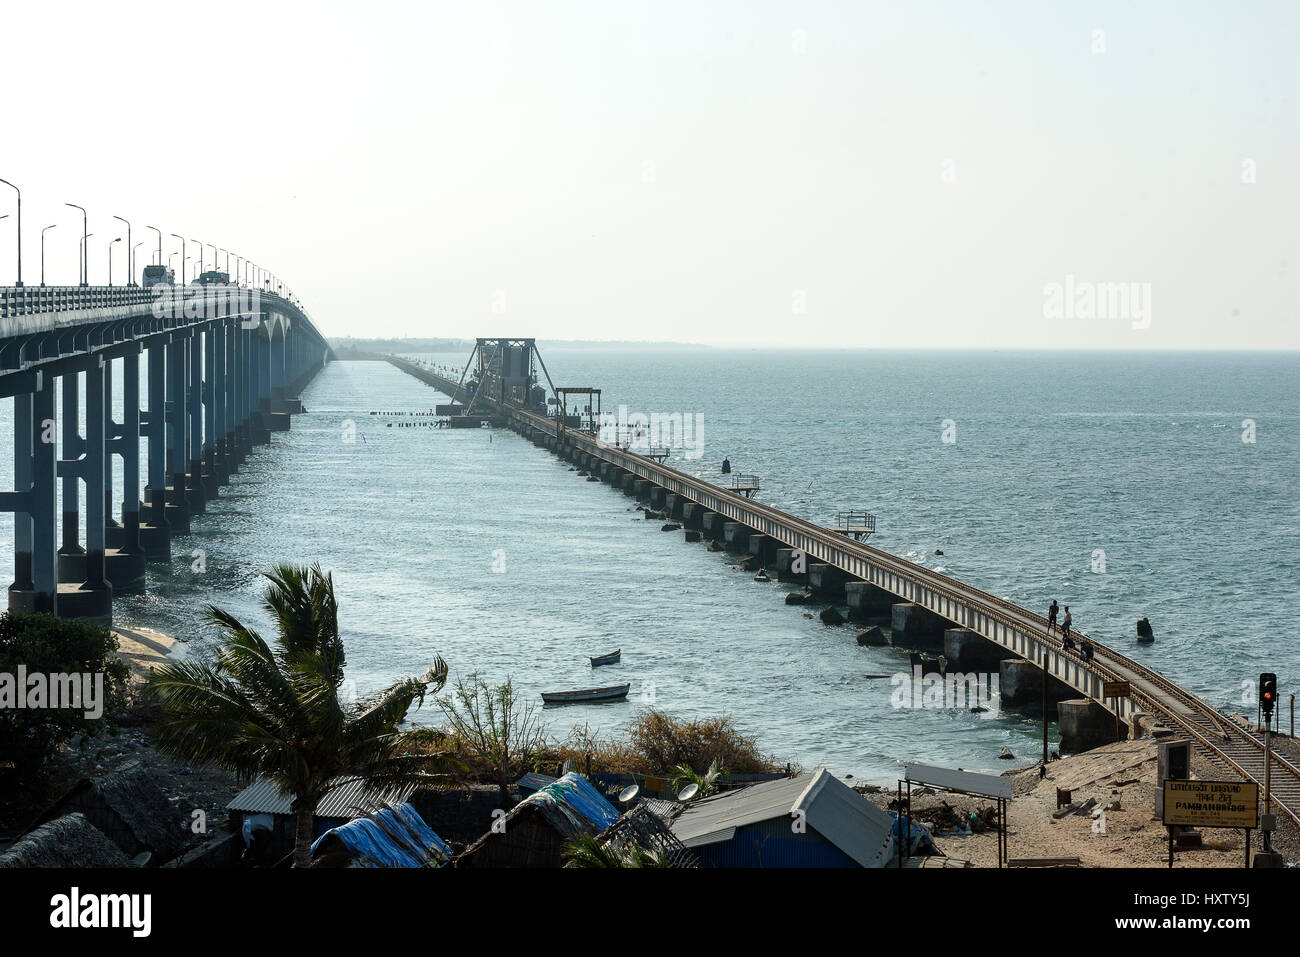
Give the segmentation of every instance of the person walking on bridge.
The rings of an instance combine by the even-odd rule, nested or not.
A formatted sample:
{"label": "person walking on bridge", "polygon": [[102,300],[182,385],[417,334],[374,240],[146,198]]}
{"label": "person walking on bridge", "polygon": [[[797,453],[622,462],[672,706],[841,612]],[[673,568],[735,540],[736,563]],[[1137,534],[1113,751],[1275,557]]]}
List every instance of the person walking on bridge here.
{"label": "person walking on bridge", "polygon": [[1055,631],[1056,627],[1056,623],[1059,607],[1054,598],[1048,610],[1048,631],[1049,635]]}
{"label": "person walking on bridge", "polygon": [[1069,606],[1065,606],[1061,626],[1063,636],[1068,640],[1072,622],[1072,617],[1070,611]]}

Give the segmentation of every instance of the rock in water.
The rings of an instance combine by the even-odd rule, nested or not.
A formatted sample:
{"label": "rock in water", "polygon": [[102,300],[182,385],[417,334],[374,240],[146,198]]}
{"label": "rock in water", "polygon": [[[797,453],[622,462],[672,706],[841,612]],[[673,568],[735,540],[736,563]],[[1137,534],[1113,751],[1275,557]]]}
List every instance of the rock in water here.
{"label": "rock in water", "polygon": [[882,628],[878,626],[872,626],[858,631],[856,638],[859,645],[868,646],[884,646],[888,641]]}
{"label": "rock in water", "polygon": [[681,529],[681,525],[676,523],[669,523],[665,524],[661,527],[661,531],[673,531]]}
{"label": "rock in water", "polygon": [[1004,746],[997,756],[998,759],[1003,760],[1013,760],[1015,757],[1009,747]]}
{"label": "rock in water", "polygon": [[791,592],[786,595],[785,602],[788,605],[804,605],[807,601],[807,596],[802,593],[796,592]]}
{"label": "rock in water", "polygon": [[820,617],[824,625],[837,626],[843,624],[846,619],[838,609],[834,607],[829,607],[821,612]]}

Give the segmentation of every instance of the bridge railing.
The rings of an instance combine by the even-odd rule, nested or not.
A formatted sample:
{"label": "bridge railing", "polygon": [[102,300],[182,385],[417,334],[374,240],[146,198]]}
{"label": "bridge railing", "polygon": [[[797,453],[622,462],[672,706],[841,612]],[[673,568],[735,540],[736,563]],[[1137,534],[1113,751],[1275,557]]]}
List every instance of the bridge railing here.
{"label": "bridge railing", "polygon": [[[152,305],[180,310],[186,302],[198,298],[224,309],[251,299],[260,304],[295,311],[315,326],[306,310],[300,305],[277,294],[242,285],[158,286],[147,288],[139,286],[44,286],[0,287],[0,320],[47,314],[80,313],[103,309]],[[7,333],[0,327],[0,338]]]}

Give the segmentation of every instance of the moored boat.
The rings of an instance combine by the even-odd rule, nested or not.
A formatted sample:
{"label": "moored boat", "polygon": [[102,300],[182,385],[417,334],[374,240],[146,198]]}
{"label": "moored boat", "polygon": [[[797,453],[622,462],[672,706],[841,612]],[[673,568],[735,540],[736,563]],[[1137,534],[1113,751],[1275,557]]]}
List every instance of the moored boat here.
{"label": "moored boat", "polygon": [[625,699],[630,689],[630,683],[620,685],[601,688],[559,692],[543,692],[542,697],[544,702],[548,704],[613,701]]}
{"label": "moored boat", "polygon": [[603,655],[590,658],[592,668],[600,666],[617,663],[621,660],[621,649],[614,652]]}

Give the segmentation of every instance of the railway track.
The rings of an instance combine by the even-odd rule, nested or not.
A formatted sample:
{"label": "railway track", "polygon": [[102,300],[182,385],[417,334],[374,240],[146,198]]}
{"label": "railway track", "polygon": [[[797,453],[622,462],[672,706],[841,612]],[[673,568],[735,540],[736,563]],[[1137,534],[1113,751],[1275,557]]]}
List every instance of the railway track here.
{"label": "railway track", "polygon": [[[1227,770],[1257,783],[1263,793],[1265,774],[1265,744],[1259,736],[1231,721],[1206,702],[1181,687],[1157,671],[1079,632],[1096,648],[1093,663],[1083,666],[1105,680],[1128,680],[1134,701],[1147,711],[1159,715],[1171,729],[1188,737],[1212,760]],[[585,433],[569,431],[565,434],[594,454],[616,463],[616,457],[642,464],[644,471],[665,474],[686,488],[712,495],[763,515],[814,538],[864,558],[956,601],[978,606],[991,617],[1031,635],[1040,643],[1056,649],[1056,642],[1048,634],[1046,618],[1009,601],[909,561],[761,503],[746,498],[627,450],[612,450]],[[1274,751],[1271,760],[1271,803],[1300,827],[1300,768]],[[552,419],[512,408],[511,412],[539,430],[556,435],[555,425]]]}

